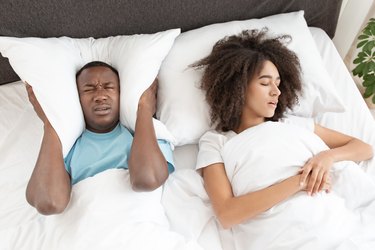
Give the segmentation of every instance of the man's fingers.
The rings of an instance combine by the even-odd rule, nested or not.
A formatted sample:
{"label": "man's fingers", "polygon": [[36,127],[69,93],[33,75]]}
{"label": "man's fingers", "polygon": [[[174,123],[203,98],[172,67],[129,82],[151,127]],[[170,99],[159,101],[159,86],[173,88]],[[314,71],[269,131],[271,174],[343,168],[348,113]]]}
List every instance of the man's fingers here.
{"label": "man's fingers", "polygon": [[28,95],[29,101],[32,103],[34,103],[36,99],[36,98],[31,85],[29,85],[26,81],[25,84]]}
{"label": "man's fingers", "polygon": [[154,90],[156,89],[157,91],[158,85],[158,78],[155,78],[155,79],[151,85],[150,87]]}

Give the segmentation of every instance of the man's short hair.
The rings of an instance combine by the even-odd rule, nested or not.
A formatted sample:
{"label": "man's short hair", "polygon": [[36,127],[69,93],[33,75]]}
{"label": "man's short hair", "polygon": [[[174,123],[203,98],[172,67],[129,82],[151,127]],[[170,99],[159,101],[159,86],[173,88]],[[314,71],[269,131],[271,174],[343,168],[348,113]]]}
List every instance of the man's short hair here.
{"label": "man's short hair", "polygon": [[106,67],[110,69],[119,77],[118,71],[115,68],[108,64],[104,62],[100,61],[93,61],[84,65],[76,74],[76,80],[82,72],[84,70],[88,68],[96,67],[100,66],[102,67]]}

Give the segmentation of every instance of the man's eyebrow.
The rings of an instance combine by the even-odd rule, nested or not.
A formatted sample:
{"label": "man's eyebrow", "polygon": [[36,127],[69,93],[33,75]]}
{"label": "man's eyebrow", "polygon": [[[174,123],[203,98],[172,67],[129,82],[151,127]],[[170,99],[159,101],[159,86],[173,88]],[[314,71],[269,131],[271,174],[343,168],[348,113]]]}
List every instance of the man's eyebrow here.
{"label": "man's eyebrow", "polygon": [[77,86],[81,88],[88,87],[95,87],[95,84],[88,82],[80,82],[82,83],[78,83]]}
{"label": "man's eyebrow", "polygon": [[[84,82],[79,84],[82,86],[86,86],[91,87],[93,86],[94,87],[98,85],[97,83],[89,82]],[[114,82],[112,81],[107,81],[109,82],[105,82],[101,83],[101,85],[105,85],[114,84]]]}
{"label": "man's eyebrow", "polygon": [[102,83],[104,85],[113,84],[115,82],[111,81],[106,82]]}

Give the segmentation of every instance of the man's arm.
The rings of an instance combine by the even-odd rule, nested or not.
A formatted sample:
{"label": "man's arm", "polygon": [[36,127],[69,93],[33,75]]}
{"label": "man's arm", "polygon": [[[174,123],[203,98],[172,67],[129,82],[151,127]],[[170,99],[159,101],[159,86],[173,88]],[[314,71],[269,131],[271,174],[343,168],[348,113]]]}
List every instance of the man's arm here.
{"label": "man's arm", "polygon": [[46,215],[54,214],[63,212],[70,200],[71,187],[70,176],[66,171],[62,153],[62,145],[56,132],[50,123],[35,96],[31,86],[26,83],[26,88],[28,93],[29,99],[37,114],[44,124],[44,134],[37,161],[26,189],[26,198],[29,203],[37,209],[39,213]]}
{"label": "man's arm", "polygon": [[159,147],[155,133],[152,117],[156,109],[156,96],[158,84],[157,78],[153,83],[142,95],[139,101],[134,136],[129,158],[129,170],[131,183],[134,190],[139,191],[151,191],[162,185],[166,180],[168,176],[168,164]]}

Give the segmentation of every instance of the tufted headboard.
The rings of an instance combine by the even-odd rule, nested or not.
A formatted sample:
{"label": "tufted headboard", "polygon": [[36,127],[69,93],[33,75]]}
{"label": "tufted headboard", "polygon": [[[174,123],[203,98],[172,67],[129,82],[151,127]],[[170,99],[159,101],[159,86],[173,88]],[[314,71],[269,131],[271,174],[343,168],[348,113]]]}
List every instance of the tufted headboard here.
{"label": "tufted headboard", "polygon": [[[104,0],[33,0],[29,1],[19,0],[2,0],[0,4],[0,36],[27,37],[41,37],[68,36],[77,38],[90,37],[104,37],[116,35],[126,35],[140,33],[151,33],[178,27],[185,31],[214,23],[263,17],[275,14],[301,10],[305,10],[305,15],[308,25],[323,28],[331,38],[334,36],[342,0],[239,0]],[[0,56],[0,84],[11,82],[19,79],[6,58]]]}

